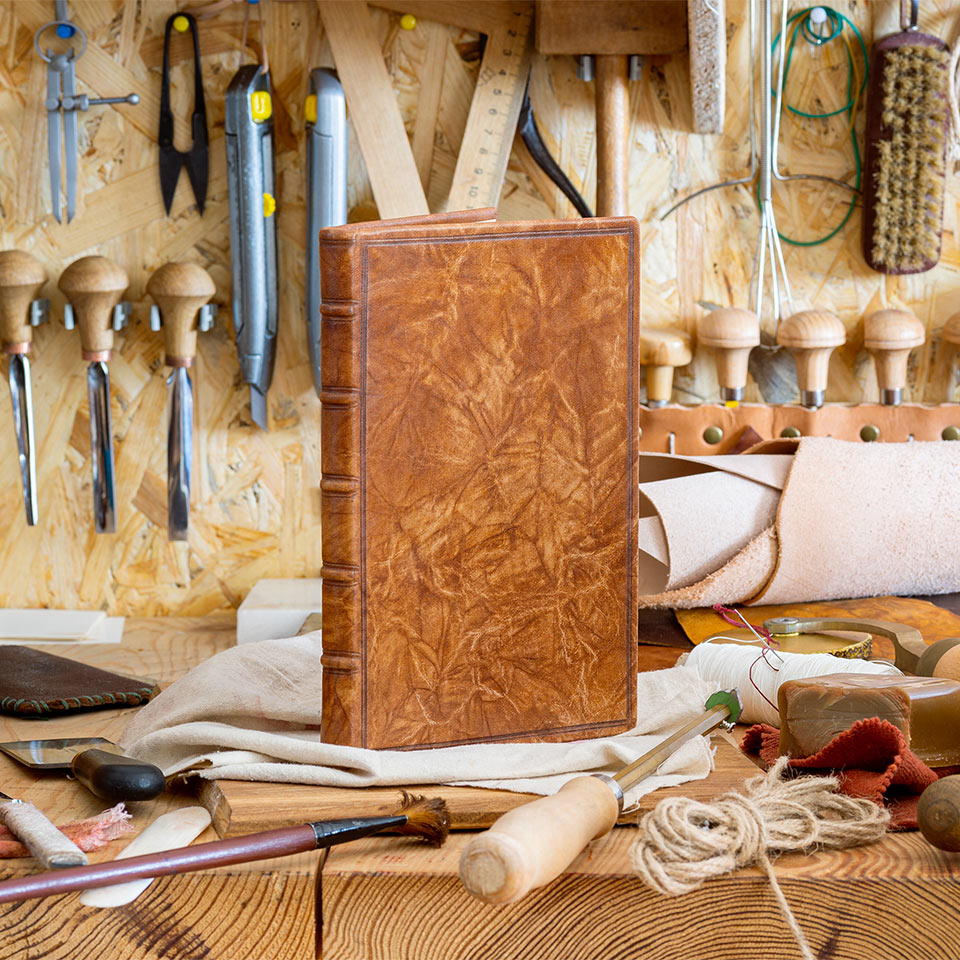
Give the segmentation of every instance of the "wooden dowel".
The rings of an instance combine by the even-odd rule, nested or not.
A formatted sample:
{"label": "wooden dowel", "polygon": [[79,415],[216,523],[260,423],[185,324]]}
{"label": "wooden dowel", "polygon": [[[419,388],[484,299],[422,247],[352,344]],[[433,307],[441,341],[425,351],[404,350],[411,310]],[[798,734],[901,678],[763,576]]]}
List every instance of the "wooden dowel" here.
{"label": "wooden dowel", "polygon": [[596,55],[595,60],[597,151],[597,216],[623,216],[629,213],[628,185],[629,181],[629,97],[628,88],[629,76],[628,57],[619,55]]}

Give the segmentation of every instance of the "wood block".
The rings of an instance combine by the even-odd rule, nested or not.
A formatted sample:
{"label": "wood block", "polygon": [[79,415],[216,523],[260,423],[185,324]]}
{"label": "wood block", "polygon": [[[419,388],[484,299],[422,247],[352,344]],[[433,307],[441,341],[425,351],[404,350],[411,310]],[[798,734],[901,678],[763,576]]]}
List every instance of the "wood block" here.
{"label": "wood block", "polygon": [[[293,784],[217,780],[204,782],[201,791],[201,801],[211,814],[214,826],[220,836],[227,837],[315,820],[353,816],[370,816],[392,813],[398,805],[400,787],[377,787],[350,789]],[[450,811],[452,830],[485,829],[508,810],[534,799],[533,795],[500,790],[434,785],[420,785],[403,788],[413,792],[444,799]],[[744,778],[755,774],[758,768],[733,744],[723,739],[714,740],[717,748],[717,769],[707,779],[665,789],[641,798],[637,809],[626,812],[620,819],[620,823],[634,823],[663,796],[682,795],[708,799],[739,784]]]}
{"label": "wood block", "polygon": [[543,54],[610,54],[621,55],[673,53],[687,48],[687,14],[685,0],[588,0],[536,0],[536,49]]}
{"label": "wood block", "polygon": [[429,212],[423,188],[379,45],[375,37],[366,4],[353,2],[329,2],[319,2],[320,14],[332,49],[352,120],[367,169],[380,217],[384,219],[425,214]]}

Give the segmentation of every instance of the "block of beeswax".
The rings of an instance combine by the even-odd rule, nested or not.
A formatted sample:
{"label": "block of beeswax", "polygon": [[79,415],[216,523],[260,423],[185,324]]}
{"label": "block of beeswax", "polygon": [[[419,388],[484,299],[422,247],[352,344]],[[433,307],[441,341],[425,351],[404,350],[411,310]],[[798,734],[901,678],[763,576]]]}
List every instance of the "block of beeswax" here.
{"label": "block of beeswax", "polygon": [[797,758],[812,756],[858,720],[876,717],[888,721],[901,730],[915,754],[932,768],[960,764],[960,682],[941,678],[904,676],[882,676],[863,674],[836,674],[784,682],[778,692],[781,733],[779,752]]}

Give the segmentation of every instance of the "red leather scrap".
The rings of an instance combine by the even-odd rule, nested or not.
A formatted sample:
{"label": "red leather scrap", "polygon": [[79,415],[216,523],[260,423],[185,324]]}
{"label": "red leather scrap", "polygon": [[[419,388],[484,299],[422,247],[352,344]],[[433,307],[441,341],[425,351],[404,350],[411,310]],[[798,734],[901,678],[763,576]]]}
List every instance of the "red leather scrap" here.
{"label": "red leather scrap", "polygon": [[[790,758],[789,765],[792,769],[815,771],[821,774],[836,774],[840,780],[839,790],[846,795],[867,798],[887,807],[891,813],[890,830],[908,830],[917,828],[917,805],[921,792],[940,777],[959,772],[956,767],[933,770],[920,760],[908,746],[902,732],[890,722],[875,717],[858,721],[815,754],[805,758]],[[769,767],[778,757],[780,730],[767,724],[757,724],[748,729],[741,743],[741,750],[761,758]]]}

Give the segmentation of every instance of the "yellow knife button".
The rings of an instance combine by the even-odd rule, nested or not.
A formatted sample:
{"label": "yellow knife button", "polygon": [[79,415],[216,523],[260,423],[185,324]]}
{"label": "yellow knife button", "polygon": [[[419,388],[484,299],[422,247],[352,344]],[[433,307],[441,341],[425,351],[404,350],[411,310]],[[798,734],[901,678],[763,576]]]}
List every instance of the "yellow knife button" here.
{"label": "yellow knife button", "polygon": [[263,209],[265,218],[269,218],[276,211],[276,202],[274,197],[268,193],[263,193]]}
{"label": "yellow knife button", "polygon": [[173,22],[173,26],[177,31],[182,33],[187,31],[190,25],[188,18],[182,15],[177,15]]}
{"label": "yellow knife button", "polygon": [[254,91],[251,96],[251,112],[253,120],[257,122],[262,122],[270,118],[272,114],[272,106],[270,93],[267,91]]}
{"label": "yellow knife button", "polygon": [[305,119],[307,123],[315,124],[317,119],[317,98],[316,94],[311,94],[306,98],[305,107]]}

